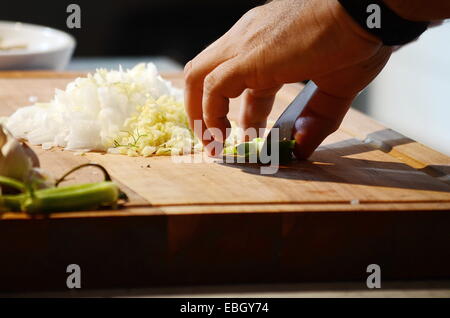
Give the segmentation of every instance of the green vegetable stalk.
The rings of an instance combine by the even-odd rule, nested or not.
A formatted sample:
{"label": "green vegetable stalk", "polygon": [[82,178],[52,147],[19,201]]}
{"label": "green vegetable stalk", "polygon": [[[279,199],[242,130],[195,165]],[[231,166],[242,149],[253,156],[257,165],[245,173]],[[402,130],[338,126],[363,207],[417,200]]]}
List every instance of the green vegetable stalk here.
{"label": "green vegetable stalk", "polygon": [[[259,157],[263,147],[265,140],[264,138],[256,138],[251,141],[242,143],[224,148],[223,155],[229,155],[239,157],[243,157],[247,159],[251,158],[253,156]],[[279,142],[279,153],[280,163],[287,163],[293,159],[293,151],[295,144],[295,140],[284,140]],[[270,144],[269,146],[269,152],[270,150]]]}
{"label": "green vegetable stalk", "polygon": [[[24,143],[14,138],[0,123],[0,211],[21,211],[33,214],[69,211],[93,210],[105,207],[117,208],[119,200],[128,201],[127,197],[112,180],[105,168],[97,164],[84,164],[70,170],[55,182],[39,169],[39,161],[37,155]],[[92,183],[62,187],[58,187],[60,183],[64,181],[67,176],[80,169],[89,166],[93,166],[103,171],[104,181],[96,183]]]}
{"label": "green vegetable stalk", "polygon": [[[94,210],[105,207],[116,208],[120,200],[128,201],[127,197],[111,179],[108,173],[102,166],[94,164],[85,164],[71,170],[58,180],[55,187],[35,190],[33,187],[19,181],[6,177],[0,177],[0,185],[5,186],[12,187],[20,191],[20,194],[10,195],[4,195],[0,197],[0,210],[3,210],[16,212],[20,211],[32,214],[37,214],[72,211],[89,210]],[[94,166],[100,168],[104,173],[105,177],[105,181],[95,183],[91,183],[61,187],[56,187],[71,173],[87,166]]]}

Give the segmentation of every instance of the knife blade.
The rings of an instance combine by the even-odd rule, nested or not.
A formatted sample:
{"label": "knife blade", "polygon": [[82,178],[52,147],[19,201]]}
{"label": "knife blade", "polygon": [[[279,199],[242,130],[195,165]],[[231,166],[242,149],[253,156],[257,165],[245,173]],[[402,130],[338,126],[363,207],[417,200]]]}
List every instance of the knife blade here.
{"label": "knife blade", "polygon": [[270,150],[267,148],[270,143],[272,136],[272,132],[276,129],[278,129],[278,141],[291,140],[294,126],[296,120],[300,115],[309,103],[316,92],[318,87],[313,81],[309,81],[299,94],[295,98],[288,106],[283,113],[282,113],[273,126],[265,139],[262,149],[264,154],[270,154]]}

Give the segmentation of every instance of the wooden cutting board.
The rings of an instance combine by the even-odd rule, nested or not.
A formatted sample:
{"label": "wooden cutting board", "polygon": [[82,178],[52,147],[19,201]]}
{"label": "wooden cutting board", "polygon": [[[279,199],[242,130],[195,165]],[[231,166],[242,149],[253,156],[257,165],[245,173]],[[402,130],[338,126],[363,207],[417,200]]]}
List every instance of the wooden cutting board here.
{"label": "wooden cutting board", "polygon": [[[375,123],[355,110],[351,110],[341,129],[329,137],[309,161],[296,163],[283,167],[274,175],[261,175],[259,165],[218,164],[212,159],[202,163],[174,163],[170,157],[138,158],[98,153],[88,153],[82,156],[72,152],[55,149],[44,151],[37,147],[43,168],[57,176],[75,165],[87,162],[96,162],[105,166],[115,179],[128,188],[132,198],[130,206],[151,206],[170,211],[176,206],[178,210],[183,209],[205,211],[201,206],[208,205],[209,212],[227,212],[232,205],[251,205],[255,208],[267,210],[267,205],[277,205],[269,210],[276,211],[297,210],[310,210],[306,205],[312,205],[321,210],[334,209],[333,204],[349,210],[360,210],[378,204],[388,211],[402,205],[410,209],[419,204],[426,204],[433,209],[437,203],[442,210],[450,208],[450,185],[439,179],[439,175],[445,176],[450,166],[450,158],[433,151]],[[18,107],[30,104],[29,97],[34,95],[40,101],[47,101],[52,98],[55,88],[63,89],[73,78],[70,74],[54,75],[50,73],[42,77],[30,78],[25,73],[24,77],[0,79],[0,116],[10,115]],[[289,85],[278,96],[271,118],[275,119],[300,89],[300,85]],[[367,136],[388,146],[395,144],[395,151],[385,152],[363,142]],[[239,105],[239,99],[232,102],[230,118],[235,119]],[[165,76],[182,86],[182,78],[180,74]],[[91,180],[96,178],[92,170],[81,175]],[[351,204],[352,200],[361,204]]]}
{"label": "wooden cutting board", "polygon": [[[201,163],[175,163],[168,157],[137,158],[92,152],[82,155],[60,149],[44,150],[34,147],[40,158],[42,167],[56,176],[81,163],[94,162],[102,164],[130,196],[131,202],[122,210],[65,213],[52,215],[44,219],[34,219],[22,214],[3,213],[0,223],[0,255],[15,255],[7,264],[0,262],[0,289],[10,290],[24,288],[60,288],[66,280],[55,266],[77,261],[93,268],[88,285],[93,287],[118,286],[133,286],[143,284],[231,282],[261,280],[355,279],[365,273],[364,263],[375,262],[384,263],[388,270],[387,277],[440,277],[450,275],[448,244],[450,239],[450,158],[384,127],[355,110],[350,110],[339,130],[327,138],[309,160],[284,166],[274,175],[261,175],[258,165],[226,164],[210,159]],[[32,95],[40,101],[50,101],[56,88],[62,89],[79,73],[9,72],[0,74],[0,116],[8,116],[19,107],[30,104],[29,99]],[[284,87],[277,97],[270,118],[275,119],[301,89],[301,85],[291,84]],[[109,260],[115,270],[128,273],[112,283],[99,274],[99,255]],[[32,261],[52,278],[41,286],[29,287],[31,282],[40,280],[22,264],[26,260]],[[402,257],[414,250],[413,256],[428,257],[429,263],[403,272],[399,270],[405,261]],[[98,180],[101,176],[93,170],[88,169],[79,173],[73,182]],[[166,74],[178,87],[183,85],[182,74]],[[232,100],[230,118],[236,119],[240,100]],[[308,260],[297,255],[297,247],[307,251]],[[317,265],[324,262],[334,264],[340,271]],[[136,273],[129,267],[141,263]],[[448,266],[432,266],[434,260]],[[148,267],[159,269],[148,274]]]}

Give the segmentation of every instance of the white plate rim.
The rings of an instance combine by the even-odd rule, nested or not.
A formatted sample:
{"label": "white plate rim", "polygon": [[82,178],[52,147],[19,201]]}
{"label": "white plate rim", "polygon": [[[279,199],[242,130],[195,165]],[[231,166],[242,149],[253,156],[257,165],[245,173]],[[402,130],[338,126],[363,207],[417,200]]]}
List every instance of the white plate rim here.
{"label": "white plate rim", "polygon": [[34,29],[40,31],[45,31],[53,33],[66,39],[67,43],[62,45],[53,47],[48,49],[28,49],[17,51],[0,51],[0,56],[24,56],[42,54],[47,54],[69,49],[74,49],[76,45],[76,41],[74,37],[70,34],[66,32],[50,27],[36,24],[28,23],[17,21],[10,21],[0,20],[0,27],[4,26],[7,27],[22,27]]}

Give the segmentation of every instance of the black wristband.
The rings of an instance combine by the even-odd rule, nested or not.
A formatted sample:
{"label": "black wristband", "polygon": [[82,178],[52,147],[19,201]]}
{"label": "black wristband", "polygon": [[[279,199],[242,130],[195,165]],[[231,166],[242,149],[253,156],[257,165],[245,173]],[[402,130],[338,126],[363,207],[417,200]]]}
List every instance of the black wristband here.
{"label": "black wristband", "polygon": [[404,19],[392,10],[381,0],[338,0],[347,12],[363,29],[379,38],[383,44],[389,46],[402,45],[411,42],[420,36],[429,27],[429,22],[417,22]]}

